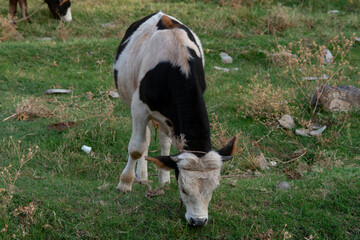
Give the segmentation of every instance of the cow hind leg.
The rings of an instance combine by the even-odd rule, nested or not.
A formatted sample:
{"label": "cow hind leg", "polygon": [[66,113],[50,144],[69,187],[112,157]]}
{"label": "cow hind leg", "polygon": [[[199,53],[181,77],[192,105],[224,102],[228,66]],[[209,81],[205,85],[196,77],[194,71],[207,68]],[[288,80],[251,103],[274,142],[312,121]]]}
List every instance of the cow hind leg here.
{"label": "cow hind leg", "polygon": [[[167,136],[162,128],[160,128],[159,138],[160,142],[161,150],[161,155],[164,156],[169,156],[170,154],[171,143],[171,139]],[[170,171],[161,169],[159,169],[158,174],[158,180],[160,185],[163,186],[170,183]]]}
{"label": "cow hind leg", "polygon": [[148,180],[147,166],[147,162],[144,157],[148,155],[148,150],[150,143],[150,132],[151,124],[148,124],[147,128],[146,129],[146,149],[144,153],[142,155],[137,161],[136,177],[141,181],[145,181]]}

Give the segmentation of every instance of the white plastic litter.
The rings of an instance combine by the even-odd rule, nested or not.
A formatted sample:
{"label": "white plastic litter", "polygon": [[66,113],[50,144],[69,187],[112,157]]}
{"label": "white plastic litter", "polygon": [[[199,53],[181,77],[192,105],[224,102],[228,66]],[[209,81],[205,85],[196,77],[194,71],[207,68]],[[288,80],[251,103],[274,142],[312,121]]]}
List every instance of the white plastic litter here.
{"label": "white plastic litter", "polygon": [[92,149],[91,147],[84,145],[81,147],[81,151],[82,149],[85,153],[90,154],[90,153]]}

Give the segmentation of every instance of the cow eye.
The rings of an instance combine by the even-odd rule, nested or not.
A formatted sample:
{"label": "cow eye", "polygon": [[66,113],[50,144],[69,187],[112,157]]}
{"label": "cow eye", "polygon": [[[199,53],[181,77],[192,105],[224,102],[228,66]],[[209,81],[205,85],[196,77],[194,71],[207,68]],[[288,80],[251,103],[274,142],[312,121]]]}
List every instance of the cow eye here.
{"label": "cow eye", "polygon": [[187,192],[183,189],[181,189],[182,192],[186,195],[187,195]]}

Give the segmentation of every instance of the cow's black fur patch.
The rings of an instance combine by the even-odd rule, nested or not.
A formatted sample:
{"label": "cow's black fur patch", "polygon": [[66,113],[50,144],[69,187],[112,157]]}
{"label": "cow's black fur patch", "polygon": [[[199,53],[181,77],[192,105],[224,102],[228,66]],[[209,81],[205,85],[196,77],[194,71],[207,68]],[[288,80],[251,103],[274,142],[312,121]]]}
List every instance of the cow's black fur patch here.
{"label": "cow's black fur patch", "polygon": [[210,130],[208,116],[203,96],[206,86],[202,61],[196,54],[194,50],[188,49],[191,56],[189,59],[190,72],[188,78],[183,74],[179,66],[175,66],[170,62],[161,62],[154,68],[148,72],[142,80],[140,86],[140,99],[149,106],[152,111],[158,111],[173,122],[175,135],[180,136],[180,134],[184,134],[187,141],[187,150],[194,150],[206,152],[211,151],[210,134]]}
{"label": "cow's black fur patch", "polygon": [[117,90],[118,88],[118,70],[114,69],[114,73],[113,71],[114,76],[114,80],[116,88]]}
{"label": "cow's black fur patch", "polygon": [[68,9],[71,5],[71,4],[70,0],[68,1],[62,2],[65,0],[58,1],[60,0],[45,0],[46,4],[47,3],[50,10],[55,18],[59,18],[65,15],[66,15]]}

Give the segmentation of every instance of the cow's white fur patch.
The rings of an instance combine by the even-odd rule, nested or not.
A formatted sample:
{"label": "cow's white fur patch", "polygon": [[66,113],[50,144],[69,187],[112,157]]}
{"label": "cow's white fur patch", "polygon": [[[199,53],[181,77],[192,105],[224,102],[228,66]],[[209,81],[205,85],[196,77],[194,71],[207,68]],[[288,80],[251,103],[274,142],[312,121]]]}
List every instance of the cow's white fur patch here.
{"label": "cow's white fur patch", "polygon": [[66,14],[64,16],[63,15],[61,19],[63,20],[61,21],[67,22],[71,22],[72,20],[71,8],[69,7],[67,10]]}
{"label": "cow's white fur patch", "polygon": [[190,223],[191,219],[208,219],[208,206],[213,192],[219,184],[220,178],[220,173],[223,162],[222,163],[221,157],[216,151],[212,151],[200,158],[193,154],[187,152],[181,154],[172,159],[177,162],[177,164],[179,171],[178,184],[180,191],[181,197],[186,207],[186,212],[185,217]]}

